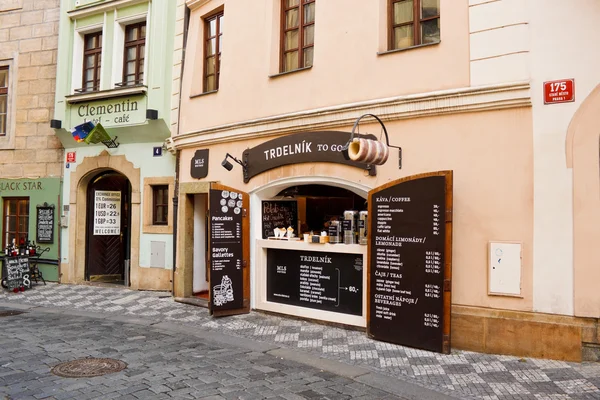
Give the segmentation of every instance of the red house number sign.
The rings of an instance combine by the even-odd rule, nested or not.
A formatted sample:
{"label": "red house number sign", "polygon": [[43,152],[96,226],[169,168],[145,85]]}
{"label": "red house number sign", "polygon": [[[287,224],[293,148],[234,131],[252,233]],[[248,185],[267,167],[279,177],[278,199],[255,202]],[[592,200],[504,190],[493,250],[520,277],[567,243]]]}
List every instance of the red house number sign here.
{"label": "red house number sign", "polygon": [[569,102],[574,102],[574,79],[566,79],[564,80],[560,80],[554,81],[544,82],[544,104],[549,104]]}

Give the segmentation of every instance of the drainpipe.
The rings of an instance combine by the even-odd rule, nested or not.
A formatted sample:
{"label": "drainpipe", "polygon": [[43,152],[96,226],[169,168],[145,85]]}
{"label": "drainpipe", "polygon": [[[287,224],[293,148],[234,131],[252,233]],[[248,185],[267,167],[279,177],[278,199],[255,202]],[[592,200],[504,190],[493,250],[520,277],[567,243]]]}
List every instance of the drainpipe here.
{"label": "drainpipe", "polygon": [[[178,195],[179,187],[180,151],[176,149],[176,164],[173,206],[173,260],[172,277],[171,281],[172,285],[172,296],[175,297],[175,280],[177,248],[178,218]],[[189,25],[190,15],[190,9],[185,4],[184,25],[181,66],[181,78],[183,75],[184,67]],[[182,79],[180,79],[180,93],[178,110],[179,114],[178,117],[177,134],[179,134],[180,119],[181,111],[181,99]]]}

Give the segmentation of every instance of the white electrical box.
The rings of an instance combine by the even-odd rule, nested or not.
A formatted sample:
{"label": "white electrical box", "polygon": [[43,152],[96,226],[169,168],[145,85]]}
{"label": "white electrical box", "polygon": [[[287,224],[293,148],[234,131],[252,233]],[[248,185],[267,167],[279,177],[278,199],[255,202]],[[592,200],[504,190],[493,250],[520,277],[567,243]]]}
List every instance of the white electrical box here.
{"label": "white electrical box", "polygon": [[522,253],[522,244],[519,242],[490,242],[488,250],[489,255],[488,292],[489,295],[521,296],[521,275]]}
{"label": "white electrical box", "polygon": [[165,268],[166,255],[165,253],[166,247],[166,243],[162,241],[151,241],[151,250],[150,267]]}

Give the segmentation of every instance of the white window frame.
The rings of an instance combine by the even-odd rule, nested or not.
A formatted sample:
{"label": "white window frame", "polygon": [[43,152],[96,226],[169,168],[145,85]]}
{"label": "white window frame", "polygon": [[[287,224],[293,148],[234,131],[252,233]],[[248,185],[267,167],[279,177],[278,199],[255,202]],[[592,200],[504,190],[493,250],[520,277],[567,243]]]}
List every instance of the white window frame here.
{"label": "white window frame", "polygon": [[111,89],[120,88],[115,84],[123,82],[124,45],[125,37],[125,31],[127,26],[133,24],[146,21],[145,55],[144,53],[144,66],[143,85],[147,86],[148,78],[148,59],[150,29],[150,23],[149,12],[145,12],[140,14],[119,18],[115,17],[115,24],[113,48],[115,50],[115,54],[113,58],[113,62],[111,78]]}

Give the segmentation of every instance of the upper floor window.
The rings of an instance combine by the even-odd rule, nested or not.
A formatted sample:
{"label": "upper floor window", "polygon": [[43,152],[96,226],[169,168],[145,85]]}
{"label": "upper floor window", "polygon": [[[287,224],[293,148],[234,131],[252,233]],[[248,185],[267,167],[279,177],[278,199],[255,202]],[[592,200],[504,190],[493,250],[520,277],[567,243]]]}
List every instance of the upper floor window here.
{"label": "upper floor window", "polygon": [[204,58],[205,62],[204,69],[204,84],[203,86],[204,92],[209,92],[218,90],[219,86],[220,67],[221,63],[222,39],[224,13],[220,12],[205,19],[205,47]]}
{"label": "upper floor window", "polygon": [[84,49],[83,80],[82,91],[98,91],[100,87],[101,61],[102,44],[102,31],[84,35]]}
{"label": "upper floor window", "polygon": [[282,33],[281,68],[282,72],[292,71],[301,68],[313,66],[314,40],[315,14],[315,0],[282,0]]}
{"label": "upper floor window", "polygon": [[390,50],[401,49],[424,44],[435,43],[440,42],[440,0],[390,0],[389,37],[389,43]]}
{"label": "upper floor window", "polygon": [[135,85],[143,83],[144,71],[146,32],[146,21],[126,26],[125,31],[124,57],[123,70],[123,85]]}
{"label": "upper floor window", "polygon": [[7,124],[8,102],[8,75],[9,71],[8,67],[0,67],[0,136],[3,136],[7,134]]}

